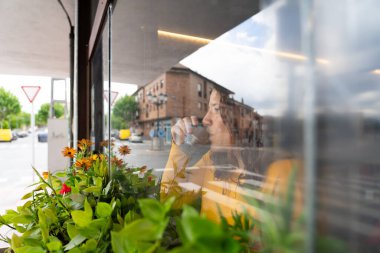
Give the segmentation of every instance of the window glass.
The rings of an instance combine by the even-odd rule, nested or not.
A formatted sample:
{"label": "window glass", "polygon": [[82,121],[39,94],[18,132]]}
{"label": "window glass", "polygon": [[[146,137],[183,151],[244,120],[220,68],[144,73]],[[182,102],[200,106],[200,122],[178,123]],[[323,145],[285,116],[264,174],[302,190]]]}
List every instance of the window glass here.
{"label": "window glass", "polygon": [[202,91],[201,84],[198,83],[197,88],[199,98],[200,97],[202,97]]}
{"label": "window glass", "polygon": [[[261,211],[275,212],[270,204],[277,199],[276,207],[282,210],[281,222],[296,224],[286,234],[297,236],[301,234],[302,244],[313,239],[318,249],[328,242],[345,252],[349,249],[355,252],[376,252],[379,248],[378,230],[380,218],[377,211],[378,203],[379,159],[376,153],[379,147],[379,48],[379,15],[369,10],[377,4],[367,2],[360,5],[352,2],[338,3],[320,1],[311,7],[304,6],[302,1],[278,1],[244,21],[213,40],[198,36],[204,45],[178,62],[163,66],[166,57],[153,53],[157,48],[170,52],[165,46],[182,46],[197,42],[165,37],[156,30],[158,25],[148,29],[142,16],[139,28],[143,55],[139,89],[149,90],[150,98],[137,103],[143,112],[136,122],[142,130],[142,143],[130,143],[133,155],[124,159],[132,166],[145,165],[161,178],[160,191],[162,200],[174,195],[189,198],[178,205],[195,203],[190,200],[199,200],[197,208],[208,218],[219,222],[222,214],[230,224],[233,220],[233,211],[246,211],[259,220],[257,213]],[[197,27],[198,23],[192,19],[186,20],[188,27]],[[161,79],[165,85],[165,91],[154,88]],[[151,77],[153,67],[162,70]],[[309,23],[310,12],[315,20]],[[185,28],[182,35],[188,35]]]}

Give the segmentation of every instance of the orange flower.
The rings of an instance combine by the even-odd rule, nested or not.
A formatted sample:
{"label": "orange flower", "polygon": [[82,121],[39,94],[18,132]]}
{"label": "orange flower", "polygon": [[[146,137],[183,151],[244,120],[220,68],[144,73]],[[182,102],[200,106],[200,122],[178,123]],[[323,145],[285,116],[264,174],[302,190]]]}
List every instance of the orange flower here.
{"label": "orange flower", "polygon": [[75,163],[75,167],[80,168],[84,168],[82,169],[88,170],[91,166],[92,164],[91,159],[87,158],[81,158],[83,159],[78,159]]}
{"label": "orange flower", "polygon": [[102,154],[93,154],[91,157],[92,160],[95,161],[99,159],[102,160],[104,160],[104,155]]}
{"label": "orange flower", "polygon": [[[108,147],[108,142],[110,141],[107,140],[105,140],[101,142],[100,145],[104,147]],[[110,146],[113,147],[114,145],[114,141],[111,141],[111,142]]]}
{"label": "orange flower", "polygon": [[48,180],[49,176],[49,172],[45,171],[42,173],[42,175],[44,179],[44,180]]}
{"label": "orange flower", "polygon": [[112,157],[111,162],[112,165],[116,165],[117,167],[121,167],[123,164],[123,160],[120,159],[116,157]]}
{"label": "orange flower", "polygon": [[147,170],[147,166],[142,166],[140,169],[140,171],[141,173],[145,173]]}
{"label": "orange flower", "polygon": [[147,171],[147,167],[146,166],[142,166],[144,167],[141,167],[139,172],[138,175],[139,178],[144,178]]}
{"label": "orange flower", "polygon": [[64,157],[68,157],[73,158],[75,156],[76,150],[70,147],[65,147],[62,151],[62,152],[64,156]]}
{"label": "orange flower", "polygon": [[122,145],[124,146],[120,146],[118,150],[120,151],[118,152],[122,155],[125,155],[130,154],[131,150],[128,146],[129,145]]}
{"label": "orange flower", "polygon": [[94,144],[94,143],[89,140],[85,139],[80,139],[82,140],[78,141],[78,145],[79,149],[84,150],[85,150],[89,147]]}

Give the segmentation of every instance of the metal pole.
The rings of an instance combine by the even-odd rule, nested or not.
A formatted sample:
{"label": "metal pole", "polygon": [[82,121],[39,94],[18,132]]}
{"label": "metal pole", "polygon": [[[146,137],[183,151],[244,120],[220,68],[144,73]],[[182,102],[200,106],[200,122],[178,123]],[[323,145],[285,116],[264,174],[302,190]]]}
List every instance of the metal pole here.
{"label": "metal pole", "polygon": [[156,131],[157,137],[159,137],[158,133],[159,129],[159,103],[158,102],[156,103],[157,109],[157,133]]}
{"label": "metal pole", "polygon": [[51,96],[50,103],[49,114],[49,118],[54,118],[54,80],[55,79],[51,78]]}
{"label": "metal pole", "polygon": [[111,48],[112,50],[111,43],[111,39],[112,35],[111,31],[112,27],[112,17],[111,19],[112,11],[112,5],[111,3],[108,7],[108,46],[109,54],[108,59],[109,57],[108,68],[109,79],[108,86],[108,114],[108,158],[109,174],[110,178],[112,176],[111,165],[111,75],[112,77],[111,67],[112,53]]}
{"label": "metal pole", "polygon": [[[31,120],[32,130],[32,167],[35,168],[35,122],[34,107],[34,103],[32,102]],[[33,170],[33,175],[32,179],[34,183],[34,180],[35,174]]]}
{"label": "metal pole", "polygon": [[[73,126],[74,106],[74,26],[70,26],[70,32],[69,36],[70,42],[70,109],[69,114],[70,112],[69,123],[69,146],[73,148]],[[72,162],[73,158],[69,160]]]}

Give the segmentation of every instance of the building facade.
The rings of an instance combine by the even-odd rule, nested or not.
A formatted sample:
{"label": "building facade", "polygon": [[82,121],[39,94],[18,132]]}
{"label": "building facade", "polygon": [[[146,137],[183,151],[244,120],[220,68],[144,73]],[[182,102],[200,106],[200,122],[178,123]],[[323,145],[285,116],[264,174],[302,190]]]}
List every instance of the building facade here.
{"label": "building facade", "polygon": [[[184,66],[178,64],[146,85],[137,90],[134,95],[136,96],[139,109],[137,117],[137,123],[143,130],[145,137],[150,137],[152,133],[151,131],[157,129],[157,123],[160,129],[163,129],[166,141],[171,142],[170,128],[174,125],[179,118],[190,116],[196,116],[200,123],[207,112],[210,94],[213,89],[217,89],[220,93],[226,103],[226,110],[227,120],[237,145],[238,144],[254,145],[254,139],[258,137],[261,132],[261,116],[250,106],[233,99],[233,92]],[[167,98],[166,102],[159,105],[152,103],[148,98],[148,94],[155,96],[162,94],[166,94]]]}

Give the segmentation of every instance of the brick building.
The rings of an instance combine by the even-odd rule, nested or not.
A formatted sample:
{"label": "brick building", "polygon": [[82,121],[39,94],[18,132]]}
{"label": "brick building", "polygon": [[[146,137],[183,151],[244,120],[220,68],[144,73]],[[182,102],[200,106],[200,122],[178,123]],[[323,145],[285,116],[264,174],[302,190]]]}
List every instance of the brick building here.
{"label": "brick building", "polygon": [[[143,128],[144,136],[149,136],[150,130],[156,128],[158,119],[160,128],[165,129],[167,142],[171,140],[170,129],[176,122],[178,118],[182,118],[186,116],[197,116],[200,122],[207,112],[208,108],[209,97],[212,89],[217,89],[227,102],[226,104],[229,123],[235,138],[240,143],[248,142],[249,130],[254,127],[259,128],[260,124],[254,124],[254,121],[260,118],[253,108],[241,102],[238,102],[233,99],[233,92],[184,66],[178,64],[149,83],[137,90],[134,94],[137,98],[139,109],[137,120],[139,126]],[[167,102],[158,106],[149,102],[148,97],[149,93],[157,96],[162,93],[167,95]],[[255,129],[250,130],[255,132]]]}

